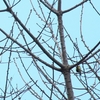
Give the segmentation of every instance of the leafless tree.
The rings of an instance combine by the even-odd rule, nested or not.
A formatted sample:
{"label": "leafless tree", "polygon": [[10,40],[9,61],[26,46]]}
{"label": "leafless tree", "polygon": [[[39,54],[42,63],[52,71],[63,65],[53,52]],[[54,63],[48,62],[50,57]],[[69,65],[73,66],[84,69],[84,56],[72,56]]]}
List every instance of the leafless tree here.
{"label": "leafless tree", "polygon": [[[97,39],[98,42],[91,48],[87,45],[87,43],[84,38],[83,23],[84,5],[89,4],[92,10],[100,17],[100,13],[91,0],[80,0],[80,2],[75,4],[71,7],[64,10],[63,11],[62,7],[67,6],[69,1],[57,0],[18,0],[20,1],[12,0],[1,0],[4,8],[0,8],[0,15],[6,14],[9,16],[5,16],[7,20],[10,20],[10,23],[1,18],[0,27],[0,35],[1,33],[0,40],[0,71],[4,76],[0,77],[1,78],[0,93],[1,93],[0,98],[4,100],[24,100],[23,98],[29,99],[46,100],[82,100],[82,98],[89,100],[100,100],[100,88],[99,90],[100,84],[100,56],[100,41]],[[74,19],[69,23],[62,17],[66,14],[72,12],[80,7],[79,15],[80,13],[79,26],[75,26],[75,28],[78,27],[79,29],[80,38],[74,37],[74,39],[72,38],[72,34],[77,34],[76,32],[71,34],[67,28],[66,25],[72,25],[74,23]],[[77,66],[80,66],[81,70],[81,77],[76,70]],[[81,43],[83,47],[79,45],[79,38]],[[20,3],[24,1],[27,5]],[[23,10],[20,17],[20,10]],[[82,49],[86,50],[86,52],[83,52]],[[27,12],[26,16],[23,14]],[[63,5],[63,2],[67,3]],[[72,16],[76,17],[77,15]],[[38,18],[38,22],[36,22],[37,20]],[[65,26],[65,20],[66,24]]]}

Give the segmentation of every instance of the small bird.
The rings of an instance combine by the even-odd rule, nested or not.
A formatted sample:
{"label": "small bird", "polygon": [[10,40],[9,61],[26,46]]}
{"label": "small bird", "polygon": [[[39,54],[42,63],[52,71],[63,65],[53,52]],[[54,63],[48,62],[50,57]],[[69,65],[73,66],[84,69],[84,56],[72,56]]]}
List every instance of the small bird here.
{"label": "small bird", "polygon": [[78,65],[76,68],[76,73],[77,71],[80,75],[81,77],[81,67]]}

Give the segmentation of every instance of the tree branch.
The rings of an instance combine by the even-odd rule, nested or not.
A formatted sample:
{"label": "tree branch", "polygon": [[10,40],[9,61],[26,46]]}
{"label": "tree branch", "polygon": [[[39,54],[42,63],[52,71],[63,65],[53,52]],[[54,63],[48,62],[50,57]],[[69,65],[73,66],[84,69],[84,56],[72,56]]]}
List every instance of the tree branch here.
{"label": "tree branch", "polygon": [[49,67],[54,69],[58,71],[62,71],[61,70],[60,68],[57,68],[47,63],[38,57],[34,55],[31,51],[27,49],[22,45],[10,36],[0,28],[0,31],[6,35],[7,37],[7,38],[11,39],[11,40],[22,48],[33,57],[41,62]]}
{"label": "tree branch", "polygon": [[88,1],[89,0],[83,0],[83,1],[76,5],[71,8],[61,12],[63,13],[63,14],[72,10],[80,6],[84,3]]}
{"label": "tree branch", "polygon": [[[11,8],[10,10],[10,8],[5,0],[3,0],[5,3],[8,9],[8,13],[9,11],[13,16],[15,19],[21,26],[28,34],[36,43],[46,55],[58,65],[63,68],[65,66],[63,65],[50,55],[46,50],[41,44],[33,35],[25,26],[15,14],[12,10]],[[9,37],[9,36],[8,35],[8,37]]]}

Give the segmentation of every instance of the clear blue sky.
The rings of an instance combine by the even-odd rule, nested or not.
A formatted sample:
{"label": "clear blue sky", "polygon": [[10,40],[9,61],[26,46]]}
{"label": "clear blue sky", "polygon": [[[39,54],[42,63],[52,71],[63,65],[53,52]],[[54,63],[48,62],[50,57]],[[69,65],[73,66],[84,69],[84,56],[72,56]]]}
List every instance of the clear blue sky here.
{"label": "clear blue sky", "polygon": [[[94,47],[95,44],[99,41],[100,41],[100,15],[98,15],[89,2],[88,2],[84,4],[83,14],[82,25],[82,31],[83,37],[87,45],[90,49]],[[81,10],[82,6],[80,6],[72,11],[67,13],[63,15],[63,22],[65,27],[72,38],[75,43],[75,41],[76,37],[78,41],[78,45],[80,49],[81,53],[85,54],[88,53],[87,49],[85,48],[81,40],[80,35],[80,24]],[[14,88],[16,88],[17,85],[19,90],[22,86],[26,85],[25,84],[22,80],[15,65],[13,57],[15,59],[21,72],[23,77],[24,77],[26,82],[30,80],[29,79],[24,70],[20,62],[19,63],[20,59],[15,58],[19,56],[18,55],[17,53],[12,55],[10,66],[9,79],[12,78],[12,83]],[[21,0],[21,2],[13,8],[13,10],[21,20],[24,24],[25,24],[26,21],[30,11],[31,8],[32,10],[32,7],[30,3],[30,0]],[[0,12],[0,28],[1,28],[7,32],[9,35],[14,20],[12,17],[12,15],[7,12]],[[8,52],[1,56],[0,57],[1,62],[0,65],[0,77],[1,81],[0,84],[0,88],[2,88],[4,90],[6,74],[5,74],[7,71],[7,63],[9,54]],[[30,16],[29,22],[27,25],[27,27],[36,37],[39,30],[40,31],[41,30],[37,24],[38,23],[39,25],[43,25],[43,23],[36,15],[34,11],[32,11],[31,18]],[[62,8],[63,10],[68,9],[73,6],[82,1],[80,0],[72,0],[68,1],[62,0],[63,1]],[[68,54],[72,57],[73,55],[73,46],[71,42],[70,42],[68,38],[66,38],[66,46]],[[33,76],[35,81],[40,80],[39,76],[40,77],[36,68],[31,66],[30,70],[30,75]],[[31,64],[32,59],[28,58],[24,58],[28,54],[24,55],[24,53],[22,54],[21,55],[25,61],[25,65],[28,66]],[[72,74],[72,82],[74,87],[81,87],[82,85],[78,82],[76,85],[76,79]],[[26,93],[21,100],[25,100],[36,99],[32,97],[28,91],[26,96]],[[99,13],[100,11],[99,7],[100,1],[98,0],[99,1],[94,0],[94,1],[92,0],[94,5],[98,11]],[[36,0],[34,0],[34,6],[39,14],[41,12],[37,3]],[[2,0],[0,2],[0,10],[5,9],[5,6]],[[15,37],[17,36],[19,31],[18,30],[16,26],[15,25],[14,36]],[[42,8],[45,13],[46,18],[47,17],[49,12],[46,8],[42,6],[44,8]],[[53,23],[58,23],[55,21],[57,21],[56,17],[53,13],[51,19],[55,18]],[[4,36],[0,31],[1,36],[0,37],[0,41],[6,36]],[[87,99],[85,98],[89,96],[88,95],[81,97],[81,100]],[[52,71],[48,68],[46,69],[52,76]],[[57,79],[60,77],[58,77],[60,73],[56,73],[55,79],[56,77]],[[25,43],[24,42],[21,37],[19,40],[21,43]],[[43,86],[43,84],[42,82],[38,82],[39,85]],[[75,96],[76,95],[80,94],[80,90],[79,92],[75,92]],[[26,35],[29,42],[32,40],[25,34]],[[35,86],[32,87],[35,89],[41,93]],[[2,43],[0,42],[0,46],[4,45],[5,42]],[[39,51],[37,47],[34,51],[34,52]],[[63,80],[63,76],[59,79],[62,81]],[[55,33],[57,31],[56,28],[54,29]],[[44,100],[46,100],[48,99],[44,97]],[[58,25],[54,25],[55,28]],[[43,89],[46,89],[46,87],[43,87]],[[75,72],[75,69],[72,70]],[[14,0],[10,0],[11,2]],[[7,45],[9,46],[9,42]],[[0,94],[2,94],[1,92],[0,90]],[[10,100],[12,99],[8,99],[6,100]],[[43,60],[45,57],[44,55]],[[45,60],[49,61],[48,59]],[[47,89],[46,92],[48,93]],[[21,51],[23,50],[21,49],[20,49]],[[14,46],[16,46],[15,44]],[[1,53],[1,49],[0,51]],[[55,7],[56,9],[56,6]]]}

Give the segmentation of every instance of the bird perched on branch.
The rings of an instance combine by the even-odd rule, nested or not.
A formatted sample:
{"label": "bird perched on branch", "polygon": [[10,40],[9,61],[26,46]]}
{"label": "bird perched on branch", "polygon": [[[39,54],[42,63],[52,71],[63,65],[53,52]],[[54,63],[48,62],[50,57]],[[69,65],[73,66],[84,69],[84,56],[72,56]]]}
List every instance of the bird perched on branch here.
{"label": "bird perched on branch", "polygon": [[81,67],[78,65],[76,68],[76,73],[77,71],[80,75],[81,77]]}

